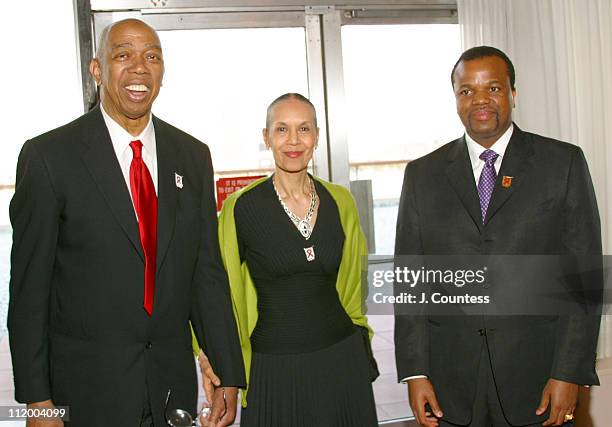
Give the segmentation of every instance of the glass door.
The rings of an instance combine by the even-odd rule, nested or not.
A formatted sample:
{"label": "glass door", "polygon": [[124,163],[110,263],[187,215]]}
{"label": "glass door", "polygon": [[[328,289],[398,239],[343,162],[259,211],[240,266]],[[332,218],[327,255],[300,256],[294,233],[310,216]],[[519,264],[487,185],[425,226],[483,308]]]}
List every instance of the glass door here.
{"label": "glass door", "polygon": [[371,180],[375,231],[375,250],[369,251],[378,255],[393,255],[396,218],[405,165],[460,136],[463,130],[455,111],[455,102],[450,80],[450,72],[461,51],[460,29],[458,24],[421,24],[417,25],[348,25],[342,27],[342,44],[347,112],[348,149],[351,180]]}
{"label": "glass door", "polygon": [[[166,66],[164,84],[154,108],[155,114],[207,143],[211,150],[217,177],[266,174],[272,170],[273,163],[261,140],[267,105],[281,93],[298,92],[310,97],[317,109],[320,132],[319,148],[315,154],[314,169],[318,176],[352,188],[358,201],[363,227],[368,235],[372,254],[392,256],[397,208],[405,164],[460,134],[460,123],[456,118],[450,80],[450,70],[461,49],[460,35],[454,8],[437,4],[420,13],[411,2],[400,1],[397,10],[375,4],[354,9],[338,5],[306,6],[296,2],[263,4],[245,1],[225,8],[194,0],[194,4],[209,5],[198,10],[143,6],[139,11],[111,12],[113,1],[108,0],[108,9],[94,12],[94,31],[96,36],[107,23],[132,16],[144,20],[158,30],[164,50]],[[407,398],[406,386],[396,383],[392,316],[371,315],[370,322],[376,334],[372,345],[382,374],[373,385],[380,422],[412,418]],[[352,186],[354,180],[371,181],[371,191],[360,183]],[[425,21],[426,25],[415,25],[415,21]],[[94,8],[100,1],[91,2]]]}
{"label": "glass door", "polygon": [[[450,72],[461,51],[461,40],[458,24],[432,24],[402,25],[346,25],[342,27],[342,49],[346,103],[348,160],[351,181],[360,180],[371,181],[375,246],[370,245],[371,262],[391,261],[394,250],[396,219],[405,166],[408,162],[424,155],[461,135],[462,128],[455,112],[455,103],[450,81]],[[406,419],[412,417],[406,385],[397,383],[394,341],[394,321],[392,315],[370,314],[369,319],[375,333],[373,348],[381,373],[374,386],[379,419]]]}
{"label": "glass door", "polygon": [[166,66],[164,84],[154,108],[156,114],[208,144],[211,150],[216,175],[229,176],[255,174],[269,174],[273,169],[273,160],[270,151],[265,148],[261,131],[265,126],[265,118],[267,105],[278,96],[287,92],[298,92],[308,96],[305,33],[304,28],[251,28],[247,29],[216,29],[160,31]]}

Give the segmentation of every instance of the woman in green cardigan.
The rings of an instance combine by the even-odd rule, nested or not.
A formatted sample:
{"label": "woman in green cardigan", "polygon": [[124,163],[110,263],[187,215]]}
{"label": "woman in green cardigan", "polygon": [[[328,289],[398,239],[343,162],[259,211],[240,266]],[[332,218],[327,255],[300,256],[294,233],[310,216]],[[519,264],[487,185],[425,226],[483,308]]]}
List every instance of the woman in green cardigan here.
{"label": "woman in green cardigan", "polygon": [[242,427],[345,426],[365,427],[378,425],[371,383],[378,374],[371,350],[369,336],[371,332],[363,311],[367,249],[354,200],[346,188],[314,178],[306,171],[317,144],[318,134],[315,109],[308,99],[298,94],[285,94],[275,100],[268,108],[263,138],[275,161],[275,173],[270,177],[259,180],[225,200],[220,219],[219,232],[222,255],[229,276],[234,310],[238,326],[248,382],[248,392],[243,394]]}

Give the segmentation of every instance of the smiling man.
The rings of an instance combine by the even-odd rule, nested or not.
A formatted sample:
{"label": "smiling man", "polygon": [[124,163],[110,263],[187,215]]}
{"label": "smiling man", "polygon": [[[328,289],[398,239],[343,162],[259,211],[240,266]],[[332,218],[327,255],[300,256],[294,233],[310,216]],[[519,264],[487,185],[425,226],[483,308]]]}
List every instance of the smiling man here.
{"label": "smiling man", "polygon": [[[191,344],[190,322],[222,384],[215,392],[211,417],[216,426],[230,426],[235,416],[237,388],[245,385],[243,363],[229,295],[229,287],[219,252],[211,157],[206,145],[150,114],[162,83],[164,64],[160,41],[154,30],[142,21],[130,19],[115,23],[104,30],[89,69],[99,88],[101,104],[71,123],[26,142],[19,157],[15,194],[10,207],[13,236],[10,288],[9,327],[16,400],[35,408],[69,407],[70,426],[166,426],[164,409],[181,408],[196,416],[197,383]],[[28,419],[28,425],[62,426],[62,420]]]}
{"label": "smiling man", "polygon": [[[458,114],[465,128],[464,136],[409,164],[406,168],[397,222],[395,255],[593,255],[596,259],[602,254],[599,216],[593,188],[584,156],[580,147],[523,131],[511,121],[516,95],[514,65],[503,52],[489,46],[471,48],[462,54],[452,71],[451,77]],[[421,426],[507,427],[512,426],[560,426],[573,418],[579,386],[599,384],[594,368],[599,322],[598,315],[578,315],[538,316],[531,316],[412,316],[397,314],[395,326],[396,360],[399,380],[408,383],[410,405]],[[492,293],[498,283],[488,283]]]}

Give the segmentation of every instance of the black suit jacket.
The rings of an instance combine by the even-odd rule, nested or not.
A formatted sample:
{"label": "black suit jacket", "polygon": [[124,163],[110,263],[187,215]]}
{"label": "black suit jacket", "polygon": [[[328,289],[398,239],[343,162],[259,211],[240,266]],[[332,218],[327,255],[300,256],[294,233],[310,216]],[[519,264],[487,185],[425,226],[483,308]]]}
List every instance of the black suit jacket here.
{"label": "black suit jacket", "polygon": [[[407,165],[397,219],[396,254],[453,255],[487,254],[601,255],[600,223],[592,184],[582,151],[576,146],[522,131],[516,125],[505,153],[489,207],[486,222],[482,223],[478,195],[465,139],[460,138]],[[396,359],[399,379],[421,374],[430,377],[447,420],[458,423],[469,423],[475,390],[480,352],[487,346],[498,392],[505,415],[512,424],[520,425],[536,423],[546,418],[534,416],[543,388],[550,377],[579,384],[598,384],[594,366],[600,317],[594,316],[415,316],[396,315],[395,333]],[[505,189],[501,184],[502,176],[513,176],[512,185]],[[487,330],[486,340],[477,332],[481,329]]]}
{"label": "black suit jacket", "polygon": [[[153,313],[150,318],[143,309],[144,258],[133,205],[100,110],[96,108],[73,122],[26,142],[19,157],[15,195],[10,205],[13,239],[10,286],[9,329],[17,402],[31,402],[53,399],[56,405],[70,405],[71,426],[134,426],[139,424],[148,387],[155,425],[166,425],[162,417],[167,390],[172,389],[170,405],[195,412],[197,392],[196,374],[191,343],[190,322],[224,385],[245,386],[244,371],[226,276],[219,253],[212,165],[208,146],[154,116],[158,169],[158,231],[157,272]],[[183,176],[183,188],[177,188],[175,174]]]}

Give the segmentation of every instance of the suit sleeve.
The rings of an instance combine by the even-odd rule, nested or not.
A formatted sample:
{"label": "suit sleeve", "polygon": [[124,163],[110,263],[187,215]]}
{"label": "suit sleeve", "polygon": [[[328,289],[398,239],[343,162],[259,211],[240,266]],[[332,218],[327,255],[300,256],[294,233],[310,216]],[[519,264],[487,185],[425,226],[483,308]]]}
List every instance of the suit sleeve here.
{"label": "suit sleeve", "polygon": [[233,312],[228,279],[221,258],[217,231],[218,225],[213,183],[213,171],[210,153],[207,147],[202,144],[203,150],[202,157],[203,167],[203,191],[201,199],[202,231],[200,246],[193,287],[195,291],[191,314],[191,322],[198,341],[208,357],[215,372],[220,377],[223,386],[235,386],[244,388],[246,384],[243,362],[235,319]]}
{"label": "suit sleeve", "polygon": [[578,148],[574,153],[569,171],[565,207],[565,224],[563,236],[565,253],[570,255],[575,265],[575,281],[581,292],[579,303],[581,307],[570,315],[561,317],[556,349],[556,355],[551,376],[557,379],[583,385],[599,384],[595,369],[596,351],[600,322],[603,282],[601,234],[600,222],[594,189],[583,152]]}
{"label": "suit sleeve", "polygon": [[[402,313],[400,304],[395,309],[395,350],[398,381],[401,381],[409,377],[422,375],[429,376],[429,339],[425,316]],[[402,256],[411,255],[423,255],[420,233],[420,221],[415,196],[415,170],[414,165],[408,164],[405,171],[398,212],[396,228],[395,255],[394,263],[396,267],[402,267],[403,261]],[[401,291],[396,284],[395,294]]]}
{"label": "suit sleeve", "polygon": [[25,143],[20,154],[17,167],[15,193],[10,205],[10,217],[13,230],[13,242],[11,256],[10,299],[9,303],[8,326],[15,386],[15,399],[22,403],[31,403],[51,399],[49,371],[49,340],[48,327],[49,305],[60,217],[57,198],[54,192],[49,174],[42,158],[32,142]]}

